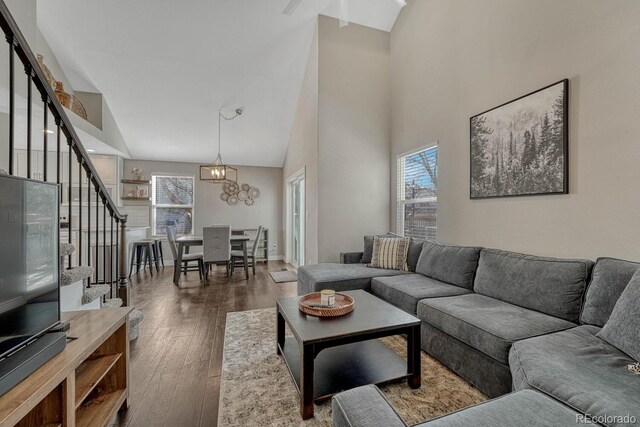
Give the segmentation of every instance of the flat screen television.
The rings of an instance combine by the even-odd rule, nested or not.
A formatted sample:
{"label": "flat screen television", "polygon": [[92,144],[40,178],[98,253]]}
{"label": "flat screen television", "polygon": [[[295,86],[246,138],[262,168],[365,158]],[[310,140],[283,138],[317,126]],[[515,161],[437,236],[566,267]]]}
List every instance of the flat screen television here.
{"label": "flat screen television", "polygon": [[16,351],[59,323],[60,319],[60,299],[59,284],[60,280],[59,239],[59,185],[4,175],[0,175],[0,360]]}

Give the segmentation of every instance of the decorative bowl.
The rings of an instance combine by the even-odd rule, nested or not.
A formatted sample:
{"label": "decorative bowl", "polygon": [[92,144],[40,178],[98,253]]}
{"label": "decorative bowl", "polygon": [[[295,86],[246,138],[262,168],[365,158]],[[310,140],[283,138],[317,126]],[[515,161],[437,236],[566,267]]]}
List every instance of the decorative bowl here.
{"label": "decorative bowl", "polygon": [[299,309],[306,314],[318,317],[336,317],[345,315],[354,310],[354,299],[348,295],[340,293],[335,293],[335,304],[331,307],[320,307],[321,297],[321,292],[314,292],[309,294],[302,296],[299,302]]}

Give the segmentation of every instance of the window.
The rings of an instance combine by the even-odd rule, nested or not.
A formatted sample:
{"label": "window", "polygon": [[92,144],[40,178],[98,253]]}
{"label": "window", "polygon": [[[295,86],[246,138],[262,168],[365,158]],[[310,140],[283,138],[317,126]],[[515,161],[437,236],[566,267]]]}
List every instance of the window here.
{"label": "window", "polygon": [[182,235],[189,235],[193,233],[194,187],[194,177],[182,176],[171,176],[153,175],[152,180],[153,229],[153,235],[162,235],[166,234],[166,226],[175,223],[177,234]]}
{"label": "window", "polygon": [[397,161],[398,180],[397,221],[397,232],[402,235],[435,242],[437,226],[437,145],[425,149],[398,156]]}

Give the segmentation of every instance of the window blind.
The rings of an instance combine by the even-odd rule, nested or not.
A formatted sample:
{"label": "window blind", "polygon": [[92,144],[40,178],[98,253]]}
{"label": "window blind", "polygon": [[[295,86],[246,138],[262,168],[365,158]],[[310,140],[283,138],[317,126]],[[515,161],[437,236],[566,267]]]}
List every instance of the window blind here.
{"label": "window blind", "polygon": [[397,192],[398,196],[397,205],[397,232],[405,236],[432,241],[436,241],[437,223],[437,145],[419,151],[404,155],[398,156],[397,163],[398,174],[397,179],[398,187]]}
{"label": "window blind", "polygon": [[177,234],[185,235],[193,233],[193,224],[194,178],[181,176],[152,176],[153,235],[161,235],[165,234],[167,225],[175,225]]}

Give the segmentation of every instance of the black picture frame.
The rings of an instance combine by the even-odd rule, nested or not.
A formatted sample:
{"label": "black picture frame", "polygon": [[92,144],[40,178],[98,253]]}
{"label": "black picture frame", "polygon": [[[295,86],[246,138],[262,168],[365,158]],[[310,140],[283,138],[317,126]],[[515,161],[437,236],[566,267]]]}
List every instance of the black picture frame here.
{"label": "black picture frame", "polygon": [[[569,194],[569,79],[561,80],[470,117],[469,126],[470,142],[470,200],[484,199],[562,194]],[[524,128],[520,122],[520,127],[512,125],[521,121],[513,116],[510,129],[509,148],[504,147],[504,140],[487,142],[482,148],[482,135],[492,135],[495,130],[484,126],[491,112],[495,115],[497,111],[515,103],[527,102],[528,97],[532,102],[531,111],[526,111],[527,106],[523,104],[520,115],[527,124],[527,130],[523,133],[516,135],[514,140],[513,130],[520,133]],[[560,89],[560,94],[546,110],[541,105],[533,106],[533,98],[546,90],[545,95],[551,96],[554,89]],[[536,128],[546,128],[546,134],[540,143],[545,142],[544,148],[537,147],[535,137]],[[500,165],[505,166],[504,155],[505,149],[508,154],[508,172],[500,171]],[[528,166],[524,161],[524,149],[529,146],[529,152],[526,156]],[[493,174],[491,178],[486,175],[493,165]],[[531,126],[536,116],[541,122]],[[498,130],[504,134],[505,128],[502,124]],[[544,123],[544,117],[539,115],[543,111],[548,121]],[[487,155],[486,149],[493,149],[494,153]],[[493,164],[487,166],[487,158],[491,158]],[[552,152],[549,161],[546,156],[547,152]],[[533,142],[527,142],[527,137],[533,137]],[[562,106],[557,105],[558,99],[562,99]],[[506,179],[507,189],[501,188]],[[526,140],[518,144],[520,136]],[[532,155],[531,147],[537,148]],[[535,169],[530,166],[535,161]],[[561,118],[556,117],[561,111]],[[561,154],[557,152],[561,146]],[[544,149],[544,153],[537,152]],[[493,120],[499,123],[502,120]]]}

